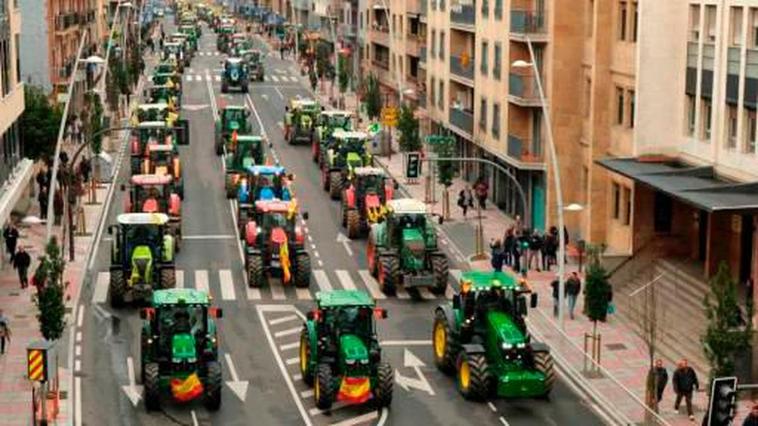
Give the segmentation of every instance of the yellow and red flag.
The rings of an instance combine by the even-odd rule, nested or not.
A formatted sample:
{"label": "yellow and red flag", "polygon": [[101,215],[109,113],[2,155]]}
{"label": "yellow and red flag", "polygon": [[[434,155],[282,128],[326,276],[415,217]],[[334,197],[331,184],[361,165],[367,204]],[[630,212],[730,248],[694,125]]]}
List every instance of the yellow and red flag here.
{"label": "yellow and red flag", "polygon": [[365,402],[372,397],[370,382],[369,377],[343,377],[337,397],[338,401],[343,401],[350,404],[360,404]]}
{"label": "yellow and red flag", "polygon": [[281,243],[280,248],[280,261],[283,273],[283,281],[286,283],[290,282],[291,278],[290,266],[291,266],[289,257],[288,244],[286,239],[285,241]]}
{"label": "yellow and red flag", "polygon": [[203,386],[199,379],[197,373],[192,373],[184,380],[177,378],[172,379],[170,383],[172,395],[173,395],[174,399],[180,402],[188,402],[202,395],[203,391]]}

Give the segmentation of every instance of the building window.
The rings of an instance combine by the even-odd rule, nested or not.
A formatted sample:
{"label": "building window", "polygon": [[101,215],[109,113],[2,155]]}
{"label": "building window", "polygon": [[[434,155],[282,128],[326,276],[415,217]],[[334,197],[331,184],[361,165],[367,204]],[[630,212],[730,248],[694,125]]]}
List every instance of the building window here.
{"label": "building window", "polygon": [[733,106],[728,106],[727,123],[727,130],[728,134],[727,141],[727,148],[732,149],[736,148],[737,144],[737,108]]}
{"label": "building window", "polygon": [[487,102],[486,98],[481,98],[480,102],[479,123],[479,128],[482,130],[486,132],[487,126]]}
{"label": "building window", "polygon": [[437,0],[429,0],[430,2],[431,10],[436,10],[437,8]]}
{"label": "building window", "polygon": [[491,128],[493,139],[499,139],[500,133],[500,104],[496,102],[493,105],[493,109],[492,128]]}
{"label": "building window", "polygon": [[691,95],[687,95],[687,100],[686,98],[687,106],[687,136],[694,136],[695,130],[696,105],[695,97]]}
{"label": "building window", "polygon": [[743,18],[743,7],[731,7],[731,42],[732,46],[741,46],[743,38],[742,24]]}
{"label": "building window", "polygon": [[632,24],[631,33],[631,41],[636,43],[638,34],[638,2],[632,2],[632,19],[631,26]]}
{"label": "building window", "polygon": [[440,80],[439,83],[438,104],[438,108],[444,112],[444,81]]}
{"label": "building window", "polygon": [[439,49],[439,59],[444,60],[445,50],[445,33],[444,31],[440,31],[440,35],[439,40],[440,38]]}
{"label": "building window", "polygon": [[436,56],[436,32],[433,28],[431,31],[431,56],[434,57]]}
{"label": "building window", "polygon": [[439,10],[443,12],[445,11],[445,0],[439,0]]}
{"label": "building window", "polygon": [[620,215],[620,188],[619,183],[613,182],[612,187],[612,195],[613,199],[612,212],[612,219],[619,219]]}
{"label": "building window", "polygon": [[758,125],[756,119],[756,112],[748,110],[747,115],[747,142],[745,145],[746,152],[753,154],[756,152],[756,132]]}
{"label": "building window", "polygon": [[623,0],[618,3],[619,7],[618,20],[618,33],[619,39],[623,41],[626,40],[627,34],[627,0]]}
{"label": "building window", "polygon": [[10,92],[10,71],[11,73],[9,50],[9,42],[7,39],[0,41],[0,72],[3,74],[0,76],[1,82],[1,90],[0,95],[3,97],[7,96]]}
{"label": "building window", "polygon": [[751,18],[752,27],[751,30],[751,48],[755,49],[758,48],[758,9],[752,9]]}
{"label": "building window", "polygon": [[615,90],[616,90],[616,108],[617,112],[616,123],[618,125],[624,125],[624,89],[617,86]]}
{"label": "building window", "polygon": [[488,72],[488,42],[486,41],[482,41],[481,46],[481,69],[480,67],[481,74],[486,76]]}
{"label": "building window", "polygon": [[706,8],[706,23],[707,27],[706,43],[715,43],[716,37],[716,31],[717,17],[716,10],[717,10],[715,5],[707,5]]}
{"label": "building window", "polygon": [[435,104],[436,99],[435,95],[436,93],[435,89],[436,89],[435,83],[435,78],[431,76],[430,81],[430,89],[428,103],[433,107]]}
{"label": "building window", "polygon": [[630,188],[625,186],[623,189],[623,195],[624,209],[622,223],[625,225],[630,225],[631,221],[631,207],[632,197]]}
{"label": "building window", "polygon": [[495,19],[499,21],[502,20],[503,10],[503,0],[495,0],[494,12],[495,18]]}
{"label": "building window", "polygon": [[488,0],[481,0],[481,13],[483,17],[488,17],[489,13],[489,4]]}
{"label": "building window", "polygon": [[591,105],[591,97],[592,81],[590,77],[586,77],[584,81],[583,100],[582,108],[584,117],[589,117],[590,113]]}
{"label": "building window", "polygon": [[698,42],[700,37],[700,5],[690,5],[689,11],[690,17],[689,22],[690,20],[690,41],[694,42]]}
{"label": "building window", "polygon": [[16,65],[16,85],[22,81],[20,67],[20,57],[19,50],[20,46],[19,33],[14,36],[15,45],[14,43],[14,50],[16,62],[15,67]]}
{"label": "building window", "polygon": [[703,128],[703,139],[709,141],[711,137],[711,128],[712,130],[711,121],[711,100],[703,100],[702,103]]}
{"label": "building window", "polygon": [[501,76],[502,49],[502,45],[501,42],[495,42],[494,47],[494,53],[493,76],[499,80]]}
{"label": "building window", "polygon": [[627,92],[627,96],[629,99],[629,120],[628,125],[630,128],[634,128],[635,122],[635,105],[636,101],[635,97],[636,95],[634,90],[631,90]]}

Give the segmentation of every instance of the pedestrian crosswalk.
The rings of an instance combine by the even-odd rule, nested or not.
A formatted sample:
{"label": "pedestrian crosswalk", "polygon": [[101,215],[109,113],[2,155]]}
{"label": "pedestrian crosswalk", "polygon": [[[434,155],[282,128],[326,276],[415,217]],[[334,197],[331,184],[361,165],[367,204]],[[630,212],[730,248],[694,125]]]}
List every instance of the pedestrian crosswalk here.
{"label": "pedestrian crosswalk", "polygon": [[[211,73],[207,74],[188,74],[184,76],[184,82],[221,82],[221,77],[220,73]],[[263,81],[271,83],[298,83],[298,77],[290,75],[265,75]],[[258,82],[252,82],[252,84],[256,84]]]}
{"label": "pedestrian crosswalk", "polygon": [[[404,287],[396,288],[396,295],[391,297],[384,294],[375,278],[366,270],[332,270],[316,269],[312,271],[311,287],[307,288],[296,288],[291,285],[283,285],[279,278],[269,278],[269,284],[261,288],[248,288],[243,278],[235,275],[231,269],[221,269],[217,270],[199,269],[189,271],[176,269],[176,288],[193,288],[210,293],[215,298],[225,301],[234,301],[241,297],[251,301],[260,301],[313,300],[316,291],[328,291],[340,289],[365,291],[378,300],[393,298],[408,300],[412,297]],[[95,278],[92,299],[92,304],[104,304],[108,302],[110,271],[100,271]],[[418,298],[425,300],[433,300],[452,297],[454,291],[449,284],[445,296],[436,296],[425,288],[420,288]],[[455,282],[460,276],[461,270],[450,269],[450,281]]]}

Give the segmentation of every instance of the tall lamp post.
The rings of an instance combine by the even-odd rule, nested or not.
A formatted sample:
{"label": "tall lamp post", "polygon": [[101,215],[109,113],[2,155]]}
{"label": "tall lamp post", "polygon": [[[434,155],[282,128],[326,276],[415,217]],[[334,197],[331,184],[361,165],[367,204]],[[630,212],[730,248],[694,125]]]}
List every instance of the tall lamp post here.
{"label": "tall lamp post", "polygon": [[553,172],[556,195],[559,241],[558,266],[558,280],[559,284],[558,293],[558,321],[561,328],[565,328],[565,297],[564,293],[565,289],[565,244],[566,244],[564,232],[565,227],[564,218],[564,208],[560,174],[549,111],[546,98],[542,86],[540,73],[537,65],[531,42],[527,35],[526,39],[531,61],[517,60],[512,63],[512,68],[519,69],[531,69],[533,73],[537,88],[547,129],[547,145],[550,155]]}

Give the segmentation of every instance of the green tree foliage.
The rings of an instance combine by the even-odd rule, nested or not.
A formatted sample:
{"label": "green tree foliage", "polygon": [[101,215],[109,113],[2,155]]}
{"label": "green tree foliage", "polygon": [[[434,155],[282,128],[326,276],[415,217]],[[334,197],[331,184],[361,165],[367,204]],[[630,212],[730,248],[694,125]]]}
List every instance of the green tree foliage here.
{"label": "green tree foliage", "polygon": [[[432,144],[433,149],[439,158],[447,158],[455,156],[455,140],[452,136],[448,136],[435,139],[435,143]],[[455,169],[453,162],[449,161],[436,161],[437,171],[438,183],[445,186],[447,188],[452,185]]]}
{"label": "green tree foliage", "polygon": [[20,118],[20,134],[25,156],[35,160],[53,156],[63,110],[51,104],[44,90],[39,86],[26,85],[24,89],[25,107],[24,111]]}
{"label": "green tree foliage", "polygon": [[90,143],[93,151],[96,155],[100,152],[102,145],[102,136],[101,132],[103,128],[103,110],[101,101],[99,95],[93,92],[85,93],[85,110],[82,115],[82,121],[84,126],[85,142]]}
{"label": "green tree foliage", "polygon": [[65,264],[60,248],[54,236],[46,246],[46,254],[40,258],[40,264],[34,276],[35,284],[40,282],[44,283],[41,290],[35,298],[35,303],[38,310],[37,318],[39,322],[41,333],[46,340],[57,340],[62,336],[65,326],[64,287],[62,281]]}
{"label": "green tree foliage", "polygon": [[588,263],[586,271],[585,300],[585,305],[584,312],[590,320],[596,323],[598,321],[605,321],[612,295],[612,288],[609,279],[609,275],[601,263],[600,256],[604,250],[604,246],[591,246],[587,248],[588,254]]}
{"label": "green tree foliage", "polygon": [[341,93],[345,93],[349,85],[352,73],[352,65],[351,61],[348,61],[347,58],[340,54],[338,58],[339,64],[339,68],[340,72],[338,77],[339,91]]}
{"label": "green tree foliage", "polygon": [[707,329],[701,339],[705,349],[705,353],[711,368],[711,377],[729,376],[735,373],[735,358],[746,351],[750,350],[753,330],[751,321],[753,313],[752,301],[748,299],[747,311],[746,315],[742,316],[742,310],[738,302],[737,291],[737,283],[733,280],[728,265],[722,261],[717,272],[710,280],[710,286],[711,292],[704,298],[704,307],[708,322]]}
{"label": "green tree foliage", "polygon": [[418,151],[421,147],[421,143],[419,135],[419,121],[414,115],[413,109],[407,105],[403,105],[400,109],[397,128],[400,133],[399,145],[402,152],[407,152]]}
{"label": "green tree foliage", "polygon": [[328,71],[330,67],[330,62],[329,58],[331,53],[331,47],[326,43],[321,41],[316,44],[316,62],[317,76],[321,79],[328,77]]}
{"label": "green tree foliage", "polygon": [[381,95],[378,82],[375,76],[372,74],[367,78],[365,88],[365,95],[366,111],[369,118],[374,119],[378,118],[381,112],[382,104]]}

